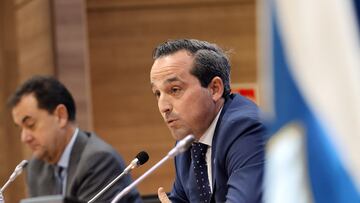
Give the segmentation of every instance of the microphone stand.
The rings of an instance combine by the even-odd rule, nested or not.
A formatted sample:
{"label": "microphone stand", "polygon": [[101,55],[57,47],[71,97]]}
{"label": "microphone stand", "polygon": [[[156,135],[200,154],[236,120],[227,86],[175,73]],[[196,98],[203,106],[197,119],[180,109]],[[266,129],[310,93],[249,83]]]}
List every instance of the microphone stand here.
{"label": "microphone stand", "polygon": [[3,186],[0,191],[0,194],[1,196],[3,192],[12,181],[8,180],[7,181]]}
{"label": "microphone stand", "polygon": [[142,165],[148,161],[149,157],[148,153],[144,151],[140,151],[136,156],[134,160],[132,160],[130,164],[125,168],[123,172],[112,181],[104,188],[91,199],[86,203],[92,203],[96,200],[106,191],[112,186],[113,186],[115,182],[116,182],[120,179],[125,175],[135,168],[140,167],[138,166]]}
{"label": "microphone stand", "polygon": [[152,167],[136,180],[119,193],[111,202],[111,203],[115,203],[122,198],[128,193],[129,193],[131,189],[132,189],[150,174],[164,163],[169,159],[175,157],[176,155],[185,151],[195,139],[193,135],[188,135],[188,136],[183,139],[184,140],[179,141],[178,145],[173,148],[167,155],[156,164]]}
{"label": "microphone stand", "polygon": [[24,160],[17,165],[14,171],[11,175],[10,177],[5,184],[1,187],[0,192],[0,196],[6,188],[7,188],[10,183],[14,181],[17,176],[20,175],[23,170],[23,169],[28,163],[28,161],[26,160]]}
{"label": "microphone stand", "polygon": [[129,167],[128,167],[119,175],[104,188],[97,194],[91,199],[86,203],[92,203],[99,198],[100,194],[101,195],[109,188],[120,179],[125,175],[129,173],[133,168],[135,168],[134,162],[136,164],[136,161],[135,159],[132,164],[131,163]]}
{"label": "microphone stand", "polygon": [[169,159],[170,157],[167,155],[160,161],[146,172],[135,181],[127,187],[112,200],[111,203],[115,203],[122,198],[128,193],[129,193],[132,188],[133,190],[133,186],[134,187],[144,179],[156,169]]}
{"label": "microphone stand", "polygon": [[98,199],[100,195],[101,195],[116,182],[120,179],[126,174],[128,173],[122,173],[118,176],[110,183],[97,194],[90,200],[89,199],[88,203],[92,203],[97,199]]}

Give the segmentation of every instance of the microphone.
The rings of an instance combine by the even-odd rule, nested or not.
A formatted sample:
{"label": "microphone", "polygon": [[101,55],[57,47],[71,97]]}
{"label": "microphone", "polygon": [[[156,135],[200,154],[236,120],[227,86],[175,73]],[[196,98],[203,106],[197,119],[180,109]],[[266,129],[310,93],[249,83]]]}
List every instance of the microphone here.
{"label": "microphone", "polygon": [[22,173],[24,167],[25,168],[27,166],[28,162],[27,160],[22,160],[16,167],[11,175],[7,181],[3,186],[0,191],[0,194],[3,193],[3,192],[10,183],[14,181],[16,177]]}
{"label": "microphone", "polygon": [[111,202],[111,203],[115,203],[125,196],[128,193],[139,183],[149,175],[166,161],[171,158],[172,158],[181,153],[187,150],[190,146],[195,140],[195,137],[192,135],[188,135],[177,143],[177,145],[171,150],[170,150],[168,154],[155,165],[147,171],[141,176],[131,184],[128,186],[118,194],[116,196]]}
{"label": "microphone", "polygon": [[172,158],[181,153],[187,150],[194,141],[195,139],[193,135],[189,135],[187,136],[178,142],[176,146],[170,151],[169,152],[167,156],[170,156],[168,157]]}
{"label": "microphone", "polygon": [[128,173],[135,168],[140,167],[138,166],[142,165],[148,161],[149,157],[148,153],[144,151],[142,151],[138,153],[134,160],[132,160],[130,164],[125,168],[123,173],[127,174]]}
{"label": "microphone", "polygon": [[149,157],[148,153],[144,151],[140,151],[136,156],[124,170],[124,171],[111,182],[104,188],[91,199],[87,202],[90,203],[91,203],[98,199],[102,194],[106,191],[116,182],[122,177],[127,174],[132,170],[135,168],[140,167],[138,166],[142,165],[148,161]]}

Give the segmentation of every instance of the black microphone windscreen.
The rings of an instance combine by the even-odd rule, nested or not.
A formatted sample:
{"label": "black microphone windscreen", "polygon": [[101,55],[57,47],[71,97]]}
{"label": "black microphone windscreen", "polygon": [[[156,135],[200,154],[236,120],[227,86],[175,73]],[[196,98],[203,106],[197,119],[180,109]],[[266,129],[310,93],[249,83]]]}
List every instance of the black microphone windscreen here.
{"label": "black microphone windscreen", "polygon": [[149,160],[149,156],[147,152],[143,151],[142,151],[138,153],[136,157],[138,160],[139,161],[138,164],[141,165],[145,163]]}

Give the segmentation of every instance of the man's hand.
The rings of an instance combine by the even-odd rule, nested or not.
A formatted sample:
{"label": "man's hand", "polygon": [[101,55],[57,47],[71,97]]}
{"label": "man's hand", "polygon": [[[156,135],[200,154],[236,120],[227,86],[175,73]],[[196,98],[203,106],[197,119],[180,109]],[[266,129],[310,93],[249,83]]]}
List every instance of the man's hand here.
{"label": "man's hand", "polygon": [[164,187],[160,187],[158,190],[158,197],[161,202],[162,203],[171,203],[171,202],[168,197],[163,188]]}

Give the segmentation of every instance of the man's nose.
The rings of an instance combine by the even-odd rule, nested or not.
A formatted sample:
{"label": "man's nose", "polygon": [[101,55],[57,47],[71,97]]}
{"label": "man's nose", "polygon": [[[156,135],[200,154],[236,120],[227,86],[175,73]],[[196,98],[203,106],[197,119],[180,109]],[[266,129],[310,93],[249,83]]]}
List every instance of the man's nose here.
{"label": "man's nose", "polygon": [[165,96],[161,95],[158,100],[158,107],[161,114],[166,114],[172,111],[172,105],[168,98]]}
{"label": "man's nose", "polygon": [[23,129],[21,131],[21,141],[24,143],[26,143],[32,140],[33,136],[32,138],[32,133],[29,131],[31,130]]}

